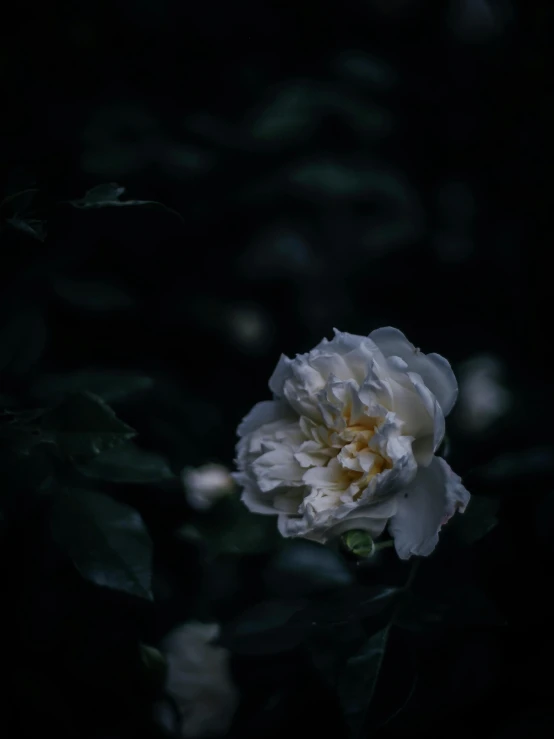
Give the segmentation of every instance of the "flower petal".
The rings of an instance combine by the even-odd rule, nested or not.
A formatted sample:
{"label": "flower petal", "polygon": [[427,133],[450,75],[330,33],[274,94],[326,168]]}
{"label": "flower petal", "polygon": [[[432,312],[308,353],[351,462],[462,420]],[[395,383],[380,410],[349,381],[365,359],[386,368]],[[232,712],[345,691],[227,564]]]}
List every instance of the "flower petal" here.
{"label": "flower petal", "polygon": [[429,466],[420,468],[413,482],[397,496],[397,511],[388,524],[389,533],[394,537],[396,550],[400,559],[407,559],[412,555],[428,556],[437,544],[440,527],[458,510],[463,512],[468,504],[470,496],[459,478],[442,458],[435,457]]}
{"label": "flower petal", "polygon": [[426,355],[414,347],[400,330],[390,327],[374,330],[369,336],[376,344],[386,357],[399,357],[407,363],[409,370],[420,375],[426,385],[436,397],[445,416],[451,411],[456,401],[458,390],[456,378],[448,361],[440,355],[433,353]]}
{"label": "flower petal", "polygon": [[[402,422],[403,434],[413,437],[415,441],[414,448],[414,455],[418,464],[428,465],[434,453],[435,419],[417,391],[412,382],[402,384],[393,378],[390,383],[392,390],[392,402],[390,408]],[[435,413],[435,404],[431,404],[432,413]],[[442,418],[442,413],[439,406],[439,411]]]}
{"label": "flower petal", "polygon": [[304,517],[292,517],[284,515],[279,516],[278,525],[279,531],[283,537],[301,537],[324,543],[350,530],[357,529],[367,531],[374,539],[382,534],[390,517],[394,515],[396,508],[396,500],[392,498],[374,504],[354,508],[351,513],[334,522],[327,520],[319,526],[312,524]]}
{"label": "flower petal", "polygon": [[272,448],[257,457],[250,465],[254,473],[260,490],[265,493],[282,487],[299,486],[303,485],[302,478],[304,471],[294,456],[294,449],[283,443],[274,443]]}
{"label": "flower petal", "polygon": [[353,374],[342,356],[336,353],[322,353],[309,358],[310,366],[319,372],[324,381],[327,381],[331,375],[335,376],[338,380],[345,381],[351,380]]}
{"label": "flower petal", "polygon": [[239,473],[235,473],[234,478],[239,485],[243,486],[243,491],[241,496],[241,500],[251,512],[263,515],[275,515],[280,512],[273,506],[273,499],[268,496],[263,496],[257,492],[246,475],[242,475]]}
{"label": "flower petal", "polygon": [[272,375],[269,380],[269,388],[277,398],[281,398],[283,395],[285,382],[291,375],[290,367],[292,360],[285,355],[282,354]]}
{"label": "flower petal", "polygon": [[287,405],[280,401],[264,401],[257,403],[243,419],[239,425],[237,431],[238,436],[242,437],[257,430],[262,426],[283,419],[289,420],[293,415]]}
{"label": "flower petal", "polygon": [[330,340],[325,339],[309,353],[321,353],[322,349],[327,353],[336,353],[340,355],[345,355],[353,351],[359,351],[361,345],[367,344],[369,348],[376,349],[374,343],[366,337],[363,337],[338,330],[339,329],[333,328],[334,337]]}
{"label": "flower petal", "polygon": [[354,529],[366,531],[375,539],[382,534],[389,519],[395,514],[397,505],[394,497],[366,506],[359,506],[354,511],[339,522],[329,528],[326,532],[325,542],[348,531]]}
{"label": "flower petal", "polygon": [[418,451],[420,458],[426,458],[421,462],[426,466],[430,463],[432,454],[438,449],[445,435],[445,418],[440,405],[437,399],[425,384],[420,375],[409,371],[408,376],[413,386],[420,398],[427,412],[432,420],[432,428],[427,436],[420,437],[416,446],[416,451]]}

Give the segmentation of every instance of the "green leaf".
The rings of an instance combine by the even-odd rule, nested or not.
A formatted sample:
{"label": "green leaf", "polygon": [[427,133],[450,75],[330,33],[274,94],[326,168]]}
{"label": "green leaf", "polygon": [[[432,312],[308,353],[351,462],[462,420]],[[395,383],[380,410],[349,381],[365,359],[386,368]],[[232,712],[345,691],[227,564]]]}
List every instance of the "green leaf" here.
{"label": "green leaf", "polygon": [[125,193],[126,188],[115,183],[109,183],[96,186],[88,190],[83,198],[79,200],[71,201],[72,204],[78,207],[96,207],[112,203],[119,200],[119,197]]}
{"label": "green leaf", "polygon": [[353,612],[350,620],[341,622],[318,623],[310,630],[305,642],[307,652],[315,669],[334,694],[337,693],[339,679],[348,658],[358,652],[367,639],[366,633],[357,614]]}
{"label": "green leaf", "polygon": [[99,397],[87,392],[70,394],[62,403],[52,410],[46,412],[42,418],[42,429],[47,438],[57,444],[62,452],[77,461],[81,461],[121,445],[135,436],[136,432],[117,417],[114,411]]}
{"label": "green leaf", "polygon": [[375,551],[375,544],[372,538],[368,532],[361,530],[351,530],[342,535],[342,540],[344,545],[348,551],[359,557],[371,557]]}
{"label": "green leaf", "polygon": [[455,515],[446,525],[446,529],[460,541],[466,545],[470,545],[481,539],[489,533],[498,524],[497,514],[499,507],[499,501],[496,499],[473,495],[464,513]]}
{"label": "green leaf", "polygon": [[305,611],[307,600],[270,600],[258,604],[244,611],[239,618],[225,628],[222,637],[222,643],[235,653],[250,655],[275,654],[292,649],[300,644],[310,627]]}
{"label": "green leaf", "polygon": [[367,714],[375,692],[387,645],[391,625],[387,626],[374,634],[370,637],[359,652],[347,659],[338,683],[338,695],[345,719],[349,727],[352,736],[356,737],[362,734]]}
{"label": "green leaf", "polygon": [[412,592],[406,592],[401,603],[394,616],[394,625],[405,630],[413,632],[424,632],[437,627],[437,625],[442,623],[450,606],[441,601],[436,601]]}
{"label": "green leaf", "polygon": [[160,688],[164,685],[166,679],[168,666],[167,661],[163,654],[156,648],[144,644],[140,644],[139,649],[141,667],[146,679],[154,686]]}
{"label": "green leaf", "polygon": [[381,90],[387,90],[394,86],[397,81],[397,76],[394,71],[384,60],[372,57],[360,51],[350,51],[341,53],[334,65],[336,72],[341,76],[354,81],[370,88]]}
{"label": "green leaf", "polygon": [[54,283],[54,289],[57,295],[65,301],[80,308],[95,311],[126,310],[134,305],[134,298],[120,287],[109,282],[89,280],[77,280],[66,277],[58,276]]}
{"label": "green leaf", "polygon": [[[202,513],[194,517],[192,529],[188,528],[187,537],[196,536],[202,540],[210,559],[224,553],[233,554],[259,553],[268,551],[275,547],[280,538],[274,521],[271,517],[253,516],[241,502],[238,496],[231,494],[220,500],[211,508],[209,515]],[[197,534],[192,534],[193,529]]]}
{"label": "green leaf", "polygon": [[106,402],[110,403],[123,401],[133,394],[150,389],[154,383],[154,379],[146,375],[121,371],[105,371],[90,369],[69,373],[59,373],[43,374],[33,385],[31,389],[32,395],[40,402],[46,403],[59,402],[67,393],[88,391],[100,397]]}
{"label": "green leaf", "polygon": [[46,237],[46,224],[42,219],[22,218],[16,215],[6,220],[6,222],[14,229],[34,238],[39,241],[44,241]]}
{"label": "green leaf", "polygon": [[364,191],[363,177],[354,169],[336,162],[323,161],[312,161],[297,165],[289,172],[289,182],[301,190],[325,197],[353,197]]}
{"label": "green leaf", "polygon": [[271,98],[250,125],[250,131],[253,138],[264,142],[287,141],[297,138],[313,130],[314,116],[312,87],[301,82],[295,82],[272,92]]}
{"label": "green leaf", "polygon": [[20,191],[6,197],[0,204],[0,211],[4,211],[6,210],[14,214],[19,214],[25,212],[30,207],[38,192],[38,189],[31,188],[21,191]]}
{"label": "green leaf", "polygon": [[353,583],[353,576],[343,559],[329,548],[313,542],[299,541],[287,543],[284,547],[275,557],[266,571],[266,580],[271,590],[277,594],[287,597],[291,596],[308,595],[347,587]]}
{"label": "green leaf", "polygon": [[106,481],[120,483],[155,483],[176,478],[165,458],[156,453],[142,449],[131,443],[123,446],[103,452],[86,463],[78,466],[79,471],[89,477]]}
{"label": "green leaf", "polygon": [[332,88],[324,91],[320,97],[320,105],[322,109],[343,119],[349,128],[360,132],[367,137],[374,137],[389,133],[393,126],[394,119],[389,111],[370,101],[346,94],[342,91],[337,93]]}
{"label": "green leaf", "polygon": [[358,198],[370,200],[378,205],[382,209],[403,217],[412,213],[415,205],[413,194],[410,187],[396,172],[360,166],[348,160],[344,161],[338,159],[320,158],[298,162],[288,173],[288,181],[298,195],[309,195],[309,197],[334,198]]}
{"label": "green leaf", "polygon": [[48,335],[46,326],[42,312],[38,306],[28,306],[11,317],[4,325],[0,326],[0,371],[8,370],[15,373],[23,373],[30,369],[39,359],[44,349]]}
{"label": "green leaf", "polygon": [[82,209],[92,209],[108,207],[148,207],[160,209],[172,214],[183,220],[181,215],[172,209],[157,201],[135,200],[131,200],[121,201],[119,198],[126,192],[126,188],[121,186],[116,183],[107,183],[109,184],[99,185],[87,191],[84,197],[80,199],[69,201],[72,206]]}
{"label": "green leaf", "polygon": [[8,521],[15,519],[27,519],[36,509],[41,507],[43,499],[51,494],[56,486],[57,460],[53,452],[55,448],[50,444],[41,444],[40,439],[27,441],[19,438],[15,444],[13,439],[6,438],[0,433],[0,508]]}
{"label": "green leaf", "polygon": [[101,493],[87,490],[64,490],[56,498],[51,514],[51,530],[55,541],[70,558],[81,575],[92,583],[152,601],[151,583],[152,542],[142,519],[136,510]]}
{"label": "green leaf", "polygon": [[343,590],[334,591],[330,597],[312,598],[308,610],[312,624],[320,625],[337,626],[341,624],[352,623],[357,620],[375,616],[392,607],[397,601],[402,592],[399,588],[395,588],[384,586],[364,586],[352,585]]}

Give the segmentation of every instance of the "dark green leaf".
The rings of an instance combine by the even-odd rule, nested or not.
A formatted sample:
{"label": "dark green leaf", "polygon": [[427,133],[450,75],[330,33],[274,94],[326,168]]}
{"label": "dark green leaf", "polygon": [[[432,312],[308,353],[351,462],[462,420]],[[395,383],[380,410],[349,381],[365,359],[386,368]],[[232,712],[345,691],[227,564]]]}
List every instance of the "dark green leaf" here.
{"label": "dark green leaf", "polygon": [[118,198],[125,193],[125,188],[114,183],[97,186],[88,191],[82,199],[69,201],[71,205],[78,208],[85,209],[103,208],[105,207],[138,206],[155,208],[163,210],[176,216],[182,221],[182,217],[176,211],[156,201],[134,200],[122,201]]}
{"label": "dark green leaf", "polygon": [[373,137],[389,133],[393,125],[393,119],[390,112],[371,101],[346,94],[342,91],[336,91],[331,88],[323,91],[320,97],[319,104],[323,110],[343,119],[350,129],[356,130],[369,137]]}
{"label": "dark green leaf", "polygon": [[203,531],[205,537],[208,542],[208,547],[212,557],[223,553],[250,554],[264,552],[272,547],[275,539],[273,535],[275,527],[271,529],[265,521],[252,524],[243,519],[235,523],[233,527],[219,534],[211,535]]}
{"label": "dark green leaf", "polygon": [[393,604],[402,592],[400,588],[384,586],[360,586],[357,591],[353,591],[352,595],[356,595],[358,601],[355,608],[360,617],[363,618],[375,615],[381,612]]}
{"label": "dark green leaf", "polygon": [[141,517],[136,510],[101,493],[85,490],[65,490],[59,494],[52,509],[51,526],[53,537],[62,550],[67,554],[83,577],[95,584],[143,598],[152,599],[151,582],[152,542]]}
{"label": "dark green leaf", "polygon": [[363,177],[354,169],[335,162],[327,161],[311,161],[294,167],[290,172],[288,179],[291,184],[302,191],[308,191],[314,195],[328,197],[353,197],[362,193],[364,189]]}
{"label": "dark green leaf", "polygon": [[307,636],[305,644],[314,666],[320,676],[332,691],[336,694],[339,680],[347,660],[351,656],[357,653],[367,640],[367,636],[360,619],[355,613],[351,613],[348,621],[340,622],[318,623],[312,628]]}
{"label": "dark green leaf", "polygon": [[46,226],[45,222],[39,219],[23,218],[18,216],[14,216],[6,220],[6,221],[10,226],[17,230],[42,242],[46,237]]}
{"label": "dark green leaf", "polygon": [[29,208],[38,192],[38,190],[31,188],[13,194],[6,197],[0,204],[0,211],[8,211],[14,214],[19,214],[24,212]]}
{"label": "dark green leaf", "polygon": [[306,617],[305,610],[307,604],[306,600],[271,600],[256,605],[246,611],[223,631],[222,643],[232,651],[242,654],[274,654],[292,649],[300,644],[310,627],[310,623]]}
{"label": "dark green leaf", "polygon": [[108,183],[93,187],[85,193],[85,196],[80,200],[71,201],[74,206],[81,207],[96,207],[112,203],[119,200],[119,197],[125,193],[125,187],[121,186],[116,183]]}
{"label": "dark green leaf", "polygon": [[361,735],[372,699],[374,695],[385,653],[388,639],[390,626],[387,626],[371,636],[360,651],[347,660],[338,683],[338,696],[344,715],[352,736],[356,737]]}
{"label": "dark green leaf", "polygon": [[71,393],[60,405],[44,414],[41,426],[46,437],[57,444],[61,451],[68,456],[81,461],[121,445],[135,436],[136,432],[117,417],[113,410],[100,398],[90,393]]}
{"label": "dark green leaf", "polygon": [[355,198],[366,199],[379,204],[381,208],[400,215],[404,218],[417,209],[412,190],[396,172],[372,168],[362,167],[353,162],[327,158],[321,158],[299,162],[288,172],[288,181],[294,192],[314,198]]}
{"label": "dark green leaf", "polygon": [[265,142],[278,142],[292,140],[310,132],[313,128],[314,118],[312,88],[304,83],[294,83],[272,92],[271,98],[251,123],[250,128],[251,135],[256,139]]}
{"label": "dark green leaf", "polygon": [[126,310],[134,304],[134,298],[117,285],[104,281],[76,280],[66,277],[57,277],[54,283],[54,289],[57,295],[65,301],[80,308],[95,311]]}
{"label": "dark green leaf", "polygon": [[53,444],[41,444],[40,440],[27,443],[13,444],[10,439],[0,438],[0,507],[8,520],[17,519],[27,519],[30,513],[40,507],[45,496],[49,495],[56,486],[57,459],[53,453]]}
{"label": "dark green leaf", "polygon": [[43,411],[25,412],[2,412],[0,415],[0,446],[5,449],[9,449],[13,453],[19,453],[28,454],[30,450],[38,444],[44,441],[43,433],[40,424],[39,417]]}
{"label": "dark green leaf", "polygon": [[353,577],[344,560],[329,548],[313,542],[299,540],[288,543],[276,556],[267,570],[266,578],[269,586],[275,593],[286,597],[290,596],[307,595],[346,587],[352,584]]}
{"label": "dark green leaf", "polygon": [[153,452],[141,449],[131,442],[123,446],[103,452],[86,463],[78,467],[79,471],[89,477],[106,481],[125,483],[154,483],[175,478],[175,475],[169,466],[167,460],[160,455]]}
{"label": "dark green leaf", "polygon": [[43,374],[33,385],[31,391],[34,397],[40,402],[46,403],[59,402],[66,393],[88,391],[98,396],[108,403],[119,402],[138,392],[150,389],[154,383],[153,379],[146,375],[114,371],[104,371],[91,369],[71,373]]}
{"label": "dark green leaf", "polygon": [[343,590],[335,591],[331,597],[312,598],[308,609],[312,623],[319,625],[338,625],[378,615],[394,604],[402,591],[400,589],[384,586],[375,586],[371,587],[353,585]]}
{"label": "dark green leaf", "polygon": [[140,660],[143,671],[147,680],[156,687],[162,687],[165,681],[167,673],[167,662],[163,654],[156,648],[143,644],[139,646],[140,654]]}
{"label": "dark green leaf", "polygon": [[499,501],[496,499],[473,495],[464,513],[455,515],[446,526],[446,529],[460,541],[466,545],[470,545],[486,536],[498,523],[497,516],[499,505]]}
{"label": "dark green leaf", "polygon": [[336,61],[334,66],[336,71],[343,77],[354,80],[362,85],[379,90],[383,90],[391,88],[397,82],[397,76],[387,63],[380,59],[377,59],[359,51],[343,52]]}
{"label": "dark green leaf", "polygon": [[264,552],[273,548],[279,536],[276,529],[275,523],[270,517],[252,516],[236,495],[228,495],[216,503],[210,511],[209,515],[201,514],[195,517],[193,527],[188,529],[188,539],[192,534],[193,529],[203,542],[210,558],[225,553],[235,554],[256,553]]}
{"label": "dark green leaf", "polygon": [[11,427],[25,428],[30,427],[34,428],[38,427],[39,420],[44,412],[42,409],[30,409],[20,410],[13,408],[5,408],[0,411],[0,427],[8,425]]}
{"label": "dark green leaf", "polygon": [[396,612],[394,618],[394,624],[403,629],[414,632],[422,632],[433,628],[442,622],[449,608],[448,605],[442,602],[437,602],[412,592],[406,592],[403,597],[401,606]]}
{"label": "dark green leaf", "polygon": [[8,370],[15,373],[23,373],[30,369],[41,356],[47,339],[47,329],[42,312],[38,307],[30,306],[21,312],[16,314],[0,328],[0,371]]}

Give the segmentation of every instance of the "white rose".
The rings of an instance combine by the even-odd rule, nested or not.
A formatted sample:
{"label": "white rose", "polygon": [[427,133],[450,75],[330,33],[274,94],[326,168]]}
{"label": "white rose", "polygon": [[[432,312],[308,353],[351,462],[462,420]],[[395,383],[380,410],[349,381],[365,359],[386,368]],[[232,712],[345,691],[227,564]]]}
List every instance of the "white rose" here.
{"label": "white rose", "polygon": [[204,511],[212,507],[217,500],[231,493],[234,489],[234,482],[230,472],[225,466],[217,464],[207,464],[197,468],[186,467],[181,475],[188,504],[197,510]]}
{"label": "white rose", "polygon": [[[229,654],[226,649],[212,644],[219,634],[219,626],[215,624],[206,624],[195,622],[188,622],[171,632],[165,639],[162,645],[162,649],[166,655],[168,667],[166,690],[174,700],[181,717],[181,735],[186,738],[219,736],[226,733],[230,725],[238,703],[238,693],[232,681],[229,669]],[[171,726],[170,716],[160,713],[159,717],[162,723]]]}
{"label": "white rose", "polygon": [[275,399],[258,403],[239,425],[235,479],[243,487],[242,500],[253,513],[278,514],[278,527],[283,536],[305,537],[323,542],[350,529],[364,529],[377,538],[387,525],[400,558],[430,554],[437,545],[439,528],[458,510],[464,511],[470,495],[444,460],[434,455],[444,436],[446,415],[451,411],[457,397],[457,382],[448,361],[436,354],[425,355],[413,346],[401,332],[391,327],[375,330],[368,338],[335,331],[332,341],[324,340],[307,354],[297,355],[294,360],[282,355],[268,385]]}

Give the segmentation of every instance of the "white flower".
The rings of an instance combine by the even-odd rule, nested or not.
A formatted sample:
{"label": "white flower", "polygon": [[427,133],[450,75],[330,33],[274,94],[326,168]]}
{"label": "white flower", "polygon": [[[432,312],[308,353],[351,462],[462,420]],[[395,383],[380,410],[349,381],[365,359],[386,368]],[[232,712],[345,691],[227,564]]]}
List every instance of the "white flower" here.
{"label": "white flower", "polygon": [[207,464],[197,468],[185,468],[182,472],[182,480],[185,488],[186,498],[189,505],[197,510],[205,511],[209,509],[216,501],[232,492],[234,488],[234,482],[230,472],[225,466],[217,464]]}
{"label": "white flower", "polygon": [[[229,655],[227,649],[211,644],[219,636],[219,626],[215,624],[206,624],[195,622],[188,622],[171,632],[165,639],[161,648],[166,654],[168,666],[166,689],[168,693],[174,700],[180,714],[181,722],[181,735],[186,738],[219,736],[226,733],[230,725],[238,703],[238,693],[231,679],[228,663]],[[164,723],[169,723],[169,716],[159,716]]]}
{"label": "white flower", "polygon": [[401,332],[391,327],[376,330],[367,338],[337,331],[331,342],[325,339],[310,352],[292,359],[282,356],[268,384],[275,399],[256,404],[239,426],[235,480],[243,487],[242,500],[252,512],[277,515],[281,535],[304,537],[323,542],[350,529],[366,529],[375,539],[388,526],[400,558],[430,554],[438,542],[438,530],[458,510],[464,511],[470,495],[444,460],[434,455],[444,437],[445,419],[457,397],[457,382],[448,361],[436,354],[425,355],[411,344]]}

